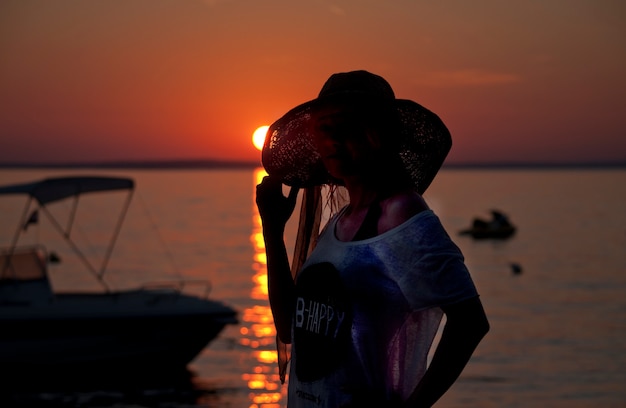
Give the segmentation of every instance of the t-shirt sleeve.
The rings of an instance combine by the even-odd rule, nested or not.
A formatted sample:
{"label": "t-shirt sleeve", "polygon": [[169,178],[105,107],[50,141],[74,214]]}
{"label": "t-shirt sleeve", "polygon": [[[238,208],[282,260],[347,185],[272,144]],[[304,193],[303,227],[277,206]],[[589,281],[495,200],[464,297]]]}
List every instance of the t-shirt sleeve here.
{"label": "t-shirt sleeve", "polygon": [[397,242],[389,244],[396,246],[396,250],[392,251],[393,262],[389,265],[395,265],[390,272],[395,278],[412,309],[420,310],[432,307],[453,304],[478,295],[477,291],[466,265],[461,251],[453,241],[443,227],[438,217],[431,210],[418,215],[397,238]]}

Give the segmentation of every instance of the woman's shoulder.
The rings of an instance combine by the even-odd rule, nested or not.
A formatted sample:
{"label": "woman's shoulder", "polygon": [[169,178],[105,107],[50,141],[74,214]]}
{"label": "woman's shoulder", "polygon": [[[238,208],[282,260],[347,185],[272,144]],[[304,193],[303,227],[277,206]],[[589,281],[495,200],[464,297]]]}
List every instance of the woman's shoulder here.
{"label": "woman's shoulder", "polygon": [[380,202],[381,208],[381,214],[378,225],[380,234],[402,224],[419,213],[429,209],[421,195],[414,191],[402,191],[385,198]]}

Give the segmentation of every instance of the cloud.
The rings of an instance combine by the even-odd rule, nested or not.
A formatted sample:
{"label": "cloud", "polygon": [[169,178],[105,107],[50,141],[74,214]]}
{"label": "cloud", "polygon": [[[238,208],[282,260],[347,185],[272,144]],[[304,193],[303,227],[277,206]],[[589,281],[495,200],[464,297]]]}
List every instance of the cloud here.
{"label": "cloud", "polygon": [[337,5],[330,5],[329,9],[332,15],[333,14],[339,16],[345,16],[346,14],[345,10],[339,6]]}
{"label": "cloud", "polygon": [[497,85],[521,82],[521,77],[516,74],[492,72],[476,69],[464,69],[466,70],[441,71],[424,74],[416,81],[419,85],[437,87],[479,86],[490,85]]}
{"label": "cloud", "polygon": [[202,0],[204,3],[211,7],[216,6],[221,3],[225,3],[229,0]]}

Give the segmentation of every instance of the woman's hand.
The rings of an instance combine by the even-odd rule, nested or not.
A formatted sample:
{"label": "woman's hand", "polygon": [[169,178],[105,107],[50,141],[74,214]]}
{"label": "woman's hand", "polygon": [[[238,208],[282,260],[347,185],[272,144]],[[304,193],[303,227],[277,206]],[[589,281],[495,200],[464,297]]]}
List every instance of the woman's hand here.
{"label": "woman's hand", "polygon": [[274,230],[282,230],[294,211],[298,192],[298,187],[292,187],[287,197],[285,197],[282,191],[282,183],[279,179],[269,176],[265,176],[262,181],[257,187],[256,194],[256,202],[263,225],[264,229],[268,228]]}
{"label": "woman's hand", "polygon": [[294,210],[297,198],[298,188],[292,187],[286,198],[282,191],[282,181],[274,177],[266,176],[257,187],[256,196],[256,202],[262,222],[267,260],[268,282],[268,295],[274,321],[279,339],[284,343],[291,343],[291,325],[295,300],[295,286],[283,237],[285,227]]}

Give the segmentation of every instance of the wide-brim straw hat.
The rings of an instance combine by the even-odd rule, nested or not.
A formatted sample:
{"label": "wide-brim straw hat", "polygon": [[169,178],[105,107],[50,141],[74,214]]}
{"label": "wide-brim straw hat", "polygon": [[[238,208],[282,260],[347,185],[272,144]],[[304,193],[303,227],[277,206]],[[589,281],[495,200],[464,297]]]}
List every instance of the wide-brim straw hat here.
{"label": "wide-brim straw hat", "polygon": [[314,110],[325,104],[337,101],[352,101],[363,103],[391,104],[396,109],[400,123],[398,135],[387,135],[398,137],[398,153],[418,192],[422,195],[432,181],[442,165],[451,147],[451,136],[447,128],[438,116],[414,101],[396,98],[392,88],[384,78],[366,71],[352,71],[333,74],[325,83],[317,98],[297,106],[288,112],[269,127],[262,151],[262,163],[267,173],[280,178],[284,184],[291,186],[307,187],[337,182],[328,173],[314,144],[311,121]]}

